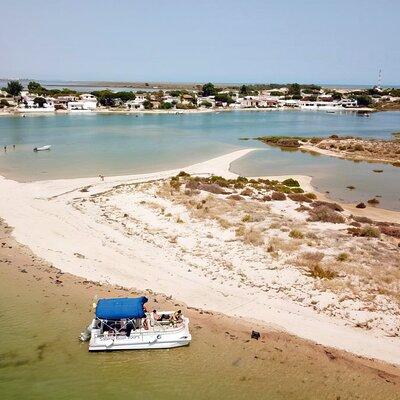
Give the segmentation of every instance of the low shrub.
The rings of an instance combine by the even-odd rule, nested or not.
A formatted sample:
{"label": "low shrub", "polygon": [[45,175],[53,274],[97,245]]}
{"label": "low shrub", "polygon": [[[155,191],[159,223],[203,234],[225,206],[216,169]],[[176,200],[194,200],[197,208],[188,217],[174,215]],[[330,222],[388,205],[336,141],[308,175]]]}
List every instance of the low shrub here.
{"label": "low shrub", "polygon": [[226,198],[231,200],[240,201],[245,199],[241,196],[237,194],[232,194],[226,197]]}
{"label": "low shrub", "polygon": [[288,196],[291,200],[299,202],[304,202],[311,203],[312,201],[309,197],[303,194],[293,193],[291,194],[288,195]]}
{"label": "low shrub", "polygon": [[304,238],[304,234],[301,231],[294,229],[290,231],[289,235],[291,238],[298,239],[302,239]]}
{"label": "low shrub", "polygon": [[322,266],[321,267],[321,262],[324,258],[324,254],[319,252],[307,252],[301,254],[297,259],[297,263],[301,266],[305,268],[309,276],[316,278],[323,279],[332,279],[338,276],[336,272]]}
{"label": "low shrub", "polygon": [[252,220],[252,216],[249,214],[247,214],[242,218],[242,222],[251,222]]}
{"label": "low shrub", "polygon": [[271,196],[271,199],[274,200],[281,201],[286,200],[286,196],[285,194],[280,192],[274,191]]}
{"label": "low shrub", "polygon": [[335,211],[331,208],[325,205],[321,205],[309,210],[309,212],[310,216],[308,220],[312,222],[321,221],[321,222],[338,223],[343,223],[345,222],[345,218],[337,212]]}
{"label": "low shrub", "polygon": [[366,237],[370,237],[379,238],[380,236],[380,230],[377,228],[370,225],[363,227],[360,232],[360,236]]}
{"label": "low shrub", "polygon": [[312,204],[313,207],[324,206],[325,206],[335,211],[338,211],[341,212],[345,210],[339,205],[340,204],[334,203],[323,201],[314,201]]}
{"label": "low shrub", "polygon": [[349,258],[349,257],[348,253],[343,252],[339,254],[338,253],[337,259],[338,261],[343,262],[347,261]]}
{"label": "low shrub", "polygon": [[287,194],[292,192],[292,189],[284,185],[283,185],[280,184],[275,186],[275,191],[282,192],[280,193],[285,193]]}
{"label": "low shrub", "polygon": [[308,192],[310,193],[306,193],[305,196],[307,196],[309,199],[313,200],[317,199],[317,197],[315,193],[314,193]]}
{"label": "low shrub", "polygon": [[314,278],[325,279],[332,279],[338,277],[338,273],[328,268],[325,268],[318,264],[310,266],[309,271],[309,275]]}
{"label": "low shrub", "polygon": [[190,174],[189,174],[184,171],[180,171],[177,176],[178,177],[190,177]]}
{"label": "low shrub", "polygon": [[374,222],[370,218],[362,216],[357,216],[351,215],[350,218],[351,218],[355,221],[361,223],[366,223],[371,224]]}
{"label": "low shrub", "polygon": [[176,189],[174,190],[179,190],[182,183],[180,182],[179,178],[175,177],[172,177],[170,180],[170,184],[171,188]]}
{"label": "low shrub", "polygon": [[380,203],[378,199],[374,198],[370,199],[367,201],[367,203],[372,205],[376,205]]}
{"label": "low shrub", "polygon": [[290,178],[288,179],[287,179],[281,182],[283,185],[291,187],[300,187],[300,185],[298,181],[294,179]]}
{"label": "low shrub", "polygon": [[296,188],[291,188],[292,193],[304,193],[304,190],[303,189],[299,187],[294,187]]}
{"label": "low shrub", "polygon": [[213,183],[214,183],[222,187],[229,187],[229,181],[224,178],[220,176],[213,176],[210,178],[210,182]]}
{"label": "low shrub", "polygon": [[215,183],[201,183],[198,185],[198,189],[201,190],[209,192],[215,194],[229,194],[229,192],[226,192],[222,187]]}
{"label": "low shrub", "polygon": [[252,196],[254,193],[252,189],[250,188],[246,188],[244,189],[239,193],[243,196]]}

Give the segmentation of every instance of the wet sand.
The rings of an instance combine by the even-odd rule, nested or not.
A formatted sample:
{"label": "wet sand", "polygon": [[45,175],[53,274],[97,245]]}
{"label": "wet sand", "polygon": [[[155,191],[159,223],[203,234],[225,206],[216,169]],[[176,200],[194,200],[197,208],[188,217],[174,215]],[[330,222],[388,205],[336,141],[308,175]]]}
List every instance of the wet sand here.
{"label": "wet sand", "polygon": [[[325,399],[399,399],[400,368],[311,343],[265,326],[253,324],[214,313],[189,308],[178,301],[150,291],[138,293],[131,289],[99,284],[62,272],[35,256],[28,248],[17,243],[12,236],[12,229],[1,221],[0,228],[0,296],[2,307],[1,320],[0,390],[5,399],[95,398],[116,395],[145,399],[189,398],[194,399],[214,398]],[[189,347],[163,351],[116,352],[112,353],[89,354],[85,343],[79,343],[77,337],[92,317],[91,305],[95,297],[125,296],[144,294],[149,297],[149,308],[181,309],[190,318],[193,341]],[[259,341],[249,339],[252,328],[260,331],[262,336]],[[107,379],[107,385],[100,384]]]}

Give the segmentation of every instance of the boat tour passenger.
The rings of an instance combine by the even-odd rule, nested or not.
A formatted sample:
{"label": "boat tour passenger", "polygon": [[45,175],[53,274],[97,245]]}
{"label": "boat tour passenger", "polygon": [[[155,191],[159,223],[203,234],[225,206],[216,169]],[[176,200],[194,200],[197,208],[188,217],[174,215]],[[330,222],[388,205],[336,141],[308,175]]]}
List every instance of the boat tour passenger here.
{"label": "boat tour passenger", "polygon": [[161,314],[160,316],[154,308],[152,315],[155,321],[166,321],[170,320],[170,315],[166,314]]}
{"label": "boat tour passenger", "polygon": [[181,310],[179,310],[175,312],[174,313],[171,317],[171,320],[174,324],[179,323],[183,321],[182,318],[182,314]]}

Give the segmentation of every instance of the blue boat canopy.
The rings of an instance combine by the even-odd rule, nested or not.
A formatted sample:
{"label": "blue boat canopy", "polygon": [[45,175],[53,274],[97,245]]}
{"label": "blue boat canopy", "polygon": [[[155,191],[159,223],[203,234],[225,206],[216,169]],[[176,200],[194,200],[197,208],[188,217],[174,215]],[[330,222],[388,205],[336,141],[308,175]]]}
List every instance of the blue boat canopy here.
{"label": "blue boat canopy", "polygon": [[135,318],[144,318],[145,316],[143,305],[149,300],[143,296],[138,298],[122,298],[102,299],[98,300],[96,308],[96,317],[100,319],[115,320],[126,318],[132,319]]}

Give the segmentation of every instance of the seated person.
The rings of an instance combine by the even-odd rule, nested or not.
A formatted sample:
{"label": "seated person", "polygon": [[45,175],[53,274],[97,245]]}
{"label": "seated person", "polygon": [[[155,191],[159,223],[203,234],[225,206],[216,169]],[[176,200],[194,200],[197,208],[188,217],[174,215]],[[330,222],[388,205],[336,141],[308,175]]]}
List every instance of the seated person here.
{"label": "seated person", "polygon": [[183,321],[182,317],[182,313],[181,310],[179,310],[175,312],[174,313],[171,317],[171,321],[174,323],[179,323]]}
{"label": "seated person", "polygon": [[155,321],[166,321],[170,320],[170,316],[167,314],[163,314],[159,315],[156,310],[153,310],[152,315]]}

